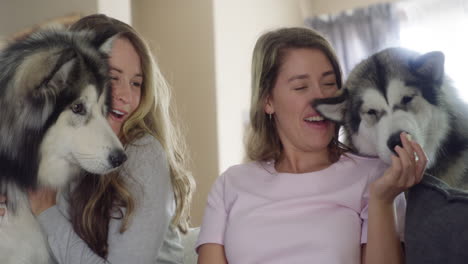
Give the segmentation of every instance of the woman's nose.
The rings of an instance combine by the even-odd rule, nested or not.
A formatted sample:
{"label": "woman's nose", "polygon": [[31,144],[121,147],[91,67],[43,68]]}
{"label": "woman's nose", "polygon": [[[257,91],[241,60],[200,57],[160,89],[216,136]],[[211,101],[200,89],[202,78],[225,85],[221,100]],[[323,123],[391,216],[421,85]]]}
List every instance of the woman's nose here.
{"label": "woman's nose", "polygon": [[117,85],[114,85],[112,91],[112,95],[115,99],[120,100],[125,103],[128,103],[130,96],[130,84],[126,82],[122,82]]}
{"label": "woman's nose", "polygon": [[311,90],[313,91],[311,96],[315,99],[321,98],[325,98],[326,96],[326,95],[321,87],[319,83],[315,84],[312,84],[312,88]]}

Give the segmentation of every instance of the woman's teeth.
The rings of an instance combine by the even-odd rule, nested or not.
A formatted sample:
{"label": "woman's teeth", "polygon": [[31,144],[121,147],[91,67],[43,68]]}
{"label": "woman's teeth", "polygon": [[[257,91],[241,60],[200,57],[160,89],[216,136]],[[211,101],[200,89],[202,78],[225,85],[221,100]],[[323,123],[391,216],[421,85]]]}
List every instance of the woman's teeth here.
{"label": "woman's teeth", "polygon": [[324,121],[324,118],[320,116],[312,116],[314,117],[309,117],[304,119],[305,121],[310,122],[317,122]]}
{"label": "woman's teeth", "polygon": [[116,117],[120,118],[124,116],[126,114],[118,110],[114,109],[111,110],[111,111]]}

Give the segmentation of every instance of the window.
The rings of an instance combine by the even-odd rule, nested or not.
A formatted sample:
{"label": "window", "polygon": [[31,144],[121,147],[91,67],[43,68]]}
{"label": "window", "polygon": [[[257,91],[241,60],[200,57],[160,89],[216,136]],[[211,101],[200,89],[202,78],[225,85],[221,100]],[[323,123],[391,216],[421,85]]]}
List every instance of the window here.
{"label": "window", "polygon": [[440,0],[436,1],[432,0],[420,1],[414,0],[399,3],[399,7],[403,13],[403,19],[400,26],[400,46],[422,53],[438,50],[445,54],[445,71],[449,77],[451,77],[463,100],[468,103],[468,15],[468,0]]}

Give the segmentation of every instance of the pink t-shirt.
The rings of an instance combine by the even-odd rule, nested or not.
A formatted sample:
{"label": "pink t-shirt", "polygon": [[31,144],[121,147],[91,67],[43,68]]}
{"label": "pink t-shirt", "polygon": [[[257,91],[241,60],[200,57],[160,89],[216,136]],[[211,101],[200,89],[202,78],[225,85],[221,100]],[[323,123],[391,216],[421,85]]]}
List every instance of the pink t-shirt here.
{"label": "pink t-shirt", "polygon": [[[348,154],[329,167],[320,171],[301,174],[279,173],[275,170],[273,162],[255,162],[231,167],[217,179],[209,195],[204,217],[196,247],[206,243],[214,243],[224,245],[227,260],[231,264],[244,264],[257,263],[280,264],[309,263],[336,264],[340,263],[353,264],[360,263],[361,244],[367,243],[367,207],[369,183],[381,176],[388,166],[377,159],[360,157],[352,154]],[[402,193],[395,201],[398,231],[402,239],[406,202]]]}

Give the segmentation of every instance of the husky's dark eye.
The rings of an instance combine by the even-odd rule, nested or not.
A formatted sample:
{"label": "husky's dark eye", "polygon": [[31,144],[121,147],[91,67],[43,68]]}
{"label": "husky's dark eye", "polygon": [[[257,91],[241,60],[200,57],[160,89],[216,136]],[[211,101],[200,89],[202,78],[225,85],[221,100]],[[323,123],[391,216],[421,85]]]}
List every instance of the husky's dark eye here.
{"label": "husky's dark eye", "polygon": [[373,109],[371,109],[367,111],[367,114],[370,115],[377,115],[377,111]]}
{"label": "husky's dark eye", "polygon": [[401,100],[401,104],[405,105],[409,103],[413,100],[414,96],[404,96]]}
{"label": "husky's dark eye", "polygon": [[83,104],[81,103],[76,103],[71,106],[71,111],[72,109],[73,113],[83,115],[85,114],[85,109]]}

